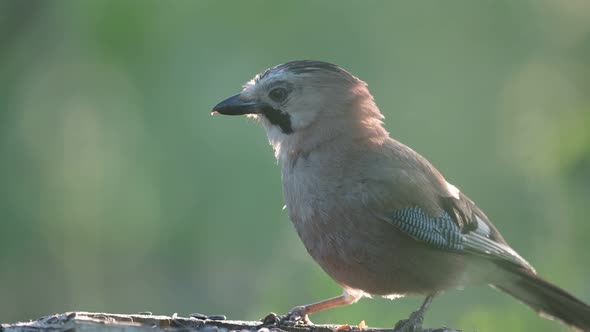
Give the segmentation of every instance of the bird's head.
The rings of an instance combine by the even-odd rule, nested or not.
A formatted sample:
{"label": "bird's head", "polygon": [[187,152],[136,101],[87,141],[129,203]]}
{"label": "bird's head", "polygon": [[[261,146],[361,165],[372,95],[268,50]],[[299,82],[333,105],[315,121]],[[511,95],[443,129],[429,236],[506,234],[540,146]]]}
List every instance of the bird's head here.
{"label": "bird's head", "polygon": [[213,109],[212,114],[239,115],[247,115],[262,122],[266,130],[270,142],[273,146],[278,158],[282,150],[310,148],[338,134],[360,125],[375,125],[380,128],[382,116],[368,91],[366,83],[336,65],[319,61],[302,60],[289,62],[267,69],[245,84],[241,92],[217,104]]}

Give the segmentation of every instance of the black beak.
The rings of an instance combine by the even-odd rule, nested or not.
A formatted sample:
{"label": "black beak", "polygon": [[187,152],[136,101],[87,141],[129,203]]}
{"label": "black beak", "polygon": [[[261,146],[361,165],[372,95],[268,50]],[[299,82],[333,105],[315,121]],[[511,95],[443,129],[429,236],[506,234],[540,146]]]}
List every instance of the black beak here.
{"label": "black beak", "polygon": [[210,114],[238,115],[260,113],[258,108],[258,104],[254,102],[247,102],[240,100],[240,92],[224,100],[215,106]]}

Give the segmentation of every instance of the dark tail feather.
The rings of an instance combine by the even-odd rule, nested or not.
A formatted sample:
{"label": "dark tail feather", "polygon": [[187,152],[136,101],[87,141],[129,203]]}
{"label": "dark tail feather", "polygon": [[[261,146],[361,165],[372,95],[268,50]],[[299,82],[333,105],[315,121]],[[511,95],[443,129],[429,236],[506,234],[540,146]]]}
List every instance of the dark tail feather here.
{"label": "dark tail feather", "polygon": [[590,306],[562,289],[541,278],[532,272],[520,267],[512,266],[508,267],[502,265],[501,268],[511,274],[511,277],[501,282],[494,283],[493,286],[509,294],[529,306],[542,316],[557,319],[570,326],[582,331],[590,332]]}

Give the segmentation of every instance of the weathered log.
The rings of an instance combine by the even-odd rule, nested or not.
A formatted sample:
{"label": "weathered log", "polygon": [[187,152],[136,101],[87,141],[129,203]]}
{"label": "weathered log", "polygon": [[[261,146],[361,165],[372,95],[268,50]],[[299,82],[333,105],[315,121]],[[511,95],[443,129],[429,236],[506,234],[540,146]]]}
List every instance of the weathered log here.
{"label": "weathered log", "polygon": [[[374,328],[343,325],[321,325],[299,326],[284,324],[278,326],[274,324],[266,324],[261,321],[250,321],[226,320],[224,316],[210,316],[195,314],[188,318],[180,317],[175,314],[171,316],[155,315],[151,313],[126,314],[95,313],[89,312],[71,312],[67,313],[51,315],[33,321],[10,324],[2,324],[0,328],[1,332],[115,332],[154,332],[158,331],[177,332],[197,331],[202,332],[231,332],[235,331],[248,332],[337,332],[352,331],[375,332],[393,332],[393,329]],[[455,330],[444,328],[424,330],[424,332],[459,332]]]}

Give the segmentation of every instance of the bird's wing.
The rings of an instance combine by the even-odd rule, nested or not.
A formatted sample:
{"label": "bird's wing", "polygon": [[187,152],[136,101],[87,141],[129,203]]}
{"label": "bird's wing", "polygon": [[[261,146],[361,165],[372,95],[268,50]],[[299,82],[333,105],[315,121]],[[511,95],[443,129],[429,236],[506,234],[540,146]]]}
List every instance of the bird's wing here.
{"label": "bird's wing", "polygon": [[441,249],[457,252],[470,253],[510,262],[533,270],[532,266],[512,249],[485,215],[470,199],[446,181],[438,171],[424,158],[397,141],[396,154],[389,157],[385,167],[370,173],[379,175],[366,179],[366,187],[369,193],[366,197],[365,205],[379,218],[391,224],[416,240]]}

